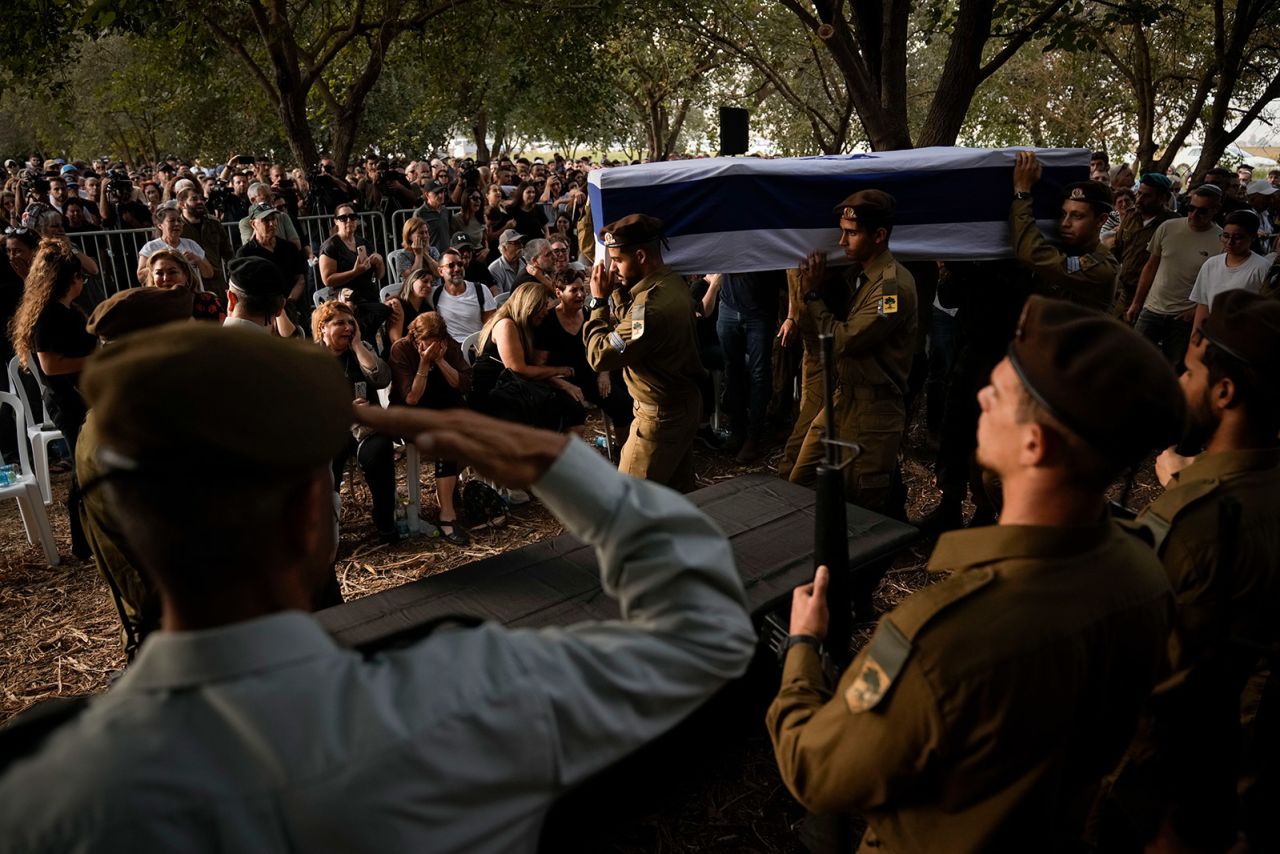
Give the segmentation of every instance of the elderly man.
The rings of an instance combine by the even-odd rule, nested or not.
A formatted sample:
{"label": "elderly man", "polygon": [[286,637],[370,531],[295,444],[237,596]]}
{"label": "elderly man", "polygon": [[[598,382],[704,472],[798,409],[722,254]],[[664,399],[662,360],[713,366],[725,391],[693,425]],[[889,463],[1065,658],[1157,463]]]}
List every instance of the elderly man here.
{"label": "elderly man", "polygon": [[[800,313],[801,335],[816,340],[818,334],[833,334],[838,386],[834,410],[839,439],[861,444],[863,450],[844,468],[848,501],[904,519],[904,495],[898,474],[898,452],[906,426],[905,394],[917,336],[917,297],[913,275],[896,261],[888,245],[893,228],[894,198],[880,190],[861,190],[836,205],[842,250],[852,265],[842,277],[826,276],[826,253],[814,250],[800,267],[805,310]],[[811,486],[824,451],[822,437],[827,425],[825,412],[818,411],[801,444],[789,480]]]}
{"label": "elderly man", "polygon": [[631,214],[604,227],[600,235],[608,250],[610,266],[594,265],[590,283],[589,318],[582,330],[589,366],[598,373],[621,369],[633,402],[634,419],[618,465],[622,472],[661,483],[686,492],[694,489],[693,444],[700,420],[701,404],[698,384],[705,375],[699,356],[694,303],[685,282],[664,263],[661,248],[663,222],[647,215]]}
{"label": "elderly man", "polygon": [[499,257],[489,264],[488,269],[494,283],[493,288],[495,293],[510,292],[514,289],[516,279],[524,270],[525,266],[522,262],[523,246],[523,236],[513,228],[503,231],[499,239]]}
{"label": "elderly man", "polygon": [[[425,454],[458,460],[509,486],[531,488],[568,529],[597,548],[603,590],[620,600],[621,619],[539,631],[449,626],[404,647],[367,657],[339,647],[306,611],[330,577],[337,544],[329,461],[348,441],[353,412],[349,387],[334,359],[321,348],[239,330],[169,328],[138,335],[105,350],[86,368],[82,388],[101,417],[100,447],[109,490],[131,546],[160,589],[163,625],[112,689],[51,737],[39,754],[12,767],[0,782],[0,825],[7,850],[252,851],[533,851],[548,808],[559,794],[669,729],[746,668],[756,643],[731,551],[722,533],[688,502],[668,490],[621,476],[584,442],[471,413],[357,407],[366,426],[416,441]],[[211,374],[255,378],[249,383],[192,383]]]}
{"label": "elderly man", "polygon": [[783,780],[798,800],[816,814],[860,810],[869,824],[863,851],[1067,851],[1082,832],[1093,789],[1119,758],[1162,666],[1173,598],[1163,571],[1147,544],[1120,529],[1106,514],[1106,492],[1116,474],[1181,433],[1184,404],[1171,368],[1141,337],[1114,319],[1066,301],[1031,297],[1009,350],[979,396],[978,458],[1003,481],[1004,503],[998,526],[946,533],[939,539],[928,568],[951,576],[912,595],[882,618],[873,637],[835,687],[825,677],[818,650],[827,629],[825,567],[794,593],[781,689],[766,717]]}
{"label": "elderly man", "polygon": [[548,289],[549,294],[554,294],[555,284],[555,256],[551,248],[551,242],[542,238],[536,238],[525,242],[522,253],[525,267],[518,273],[513,284],[513,289],[527,282],[536,281]]}
{"label": "elderly man", "polygon": [[1099,241],[1100,231],[1112,209],[1110,192],[1105,185],[1095,181],[1078,182],[1067,186],[1059,223],[1059,249],[1050,244],[1040,232],[1033,209],[1032,192],[1044,169],[1032,151],[1017,152],[1013,173],[1014,192],[1010,212],[1010,228],[1015,258],[1037,275],[1039,292],[1103,311],[1112,311],[1116,283],[1117,267],[1114,257]]}
{"label": "elderly man", "polygon": [[[255,206],[264,205],[274,205],[277,196],[269,185],[261,182],[255,182],[249,186],[248,195],[251,205]],[[293,244],[298,249],[302,248],[300,238],[289,216],[283,210],[276,224],[277,237]],[[248,241],[253,234],[250,217],[246,216],[240,220],[239,225],[240,238],[242,243]]]}
{"label": "elderly man", "polygon": [[278,222],[288,218],[279,213],[269,204],[259,204],[254,207],[249,217],[253,233],[251,237],[236,254],[237,259],[256,257],[270,262],[276,269],[283,284],[287,302],[296,303],[301,297],[305,289],[306,262],[300,250],[290,242],[279,238],[277,234]]}

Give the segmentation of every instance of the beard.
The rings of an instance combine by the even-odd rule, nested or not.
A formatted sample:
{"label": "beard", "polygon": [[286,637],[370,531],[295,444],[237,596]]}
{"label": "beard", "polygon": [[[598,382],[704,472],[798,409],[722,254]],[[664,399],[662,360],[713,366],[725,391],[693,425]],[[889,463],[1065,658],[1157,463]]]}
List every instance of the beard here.
{"label": "beard", "polygon": [[1182,440],[1177,447],[1178,453],[1188,456],[1197,455],[1203,450],[1218,428],[1221,419],[1216,417],[1210,404],[1209,390],[1205,389],[1197,400],[1188,401],[1187,420]]}

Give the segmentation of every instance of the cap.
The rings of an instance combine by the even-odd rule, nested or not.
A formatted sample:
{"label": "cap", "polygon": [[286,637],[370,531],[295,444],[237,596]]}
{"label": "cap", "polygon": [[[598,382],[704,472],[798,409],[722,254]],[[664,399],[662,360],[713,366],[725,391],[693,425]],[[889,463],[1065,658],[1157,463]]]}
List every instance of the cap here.
{"label": "cap", "polygon": [[1144,184],[1162,192],[1170,192],[1172,188],[1172,182],[1166,175],[1156,172],[1148,172],[1141,177],[1138,183]]}
{"label": "cap", "polygon": [[185,190],[195,188],[195,183],[193,180],[186,178],[182,178],[175,182],[173,186],[172,193],[176,196]]}
{"label": "cap", "polygon": [[[214,324],[172,324],[132,335],[95,353],[86,363],[80,386],[88,403],[98,414],[100,454],[104,467],[129,470],[205,470],[224,473],[228,468],[290,470],[329,464],[349,440],[352,411],[350,386],[333,354],[313,344]],[[214,375],[229,378],[224,383],[192,383],[191,377]]]}
{"label": "cap", "polygon": [[1273,376],[1280,371],[1280,301],[1242,289],[1231,289],[1221,293],[1214,299],[1209,316],[1199,330],[1205,338],[1234,358],[1267,376]]}
{"label": "cap", "polygon": [[500,234],[499,245],[506,245],[512,243],[523,243],[524,239],[523,235],[518,231],[514,229],[507,229]]}
{"label": "cap", "polygon": [[599,235],[606,247],[615,248],[623,248],[648,244],[662,238],[664,226],[662,220],[643,214],[631,214],[606,225],[600,230]]}
{"label": "cap", "polygon": [[106,340],[110,341],[131,333],[172,322],[191,320],[193,308],[193,292],[187,288],[134,287],[120,292],[101,302],[90,315],[87,328],[90,333]]}
{"label": "cap", "polygon": [[854,192],[834,207],[834,212],[841,218],[864,222],[869,225],[882,226],[892,223],[896,203],[893,197],[884,191],[868,189]]}
{"label": "cap", "polygon": [[279,214],[273,205],[264,202],[255,204],[252,208],[248,217],[252,220],[262,220]]}
{"label": "cap", "polygon": [[275,264],[263,258],[254,256],[234,258],[228,264],[229,284],[247,295],[270,298],[286,295],[289,289],[287,281]]}
{"label": "cap", "polygon": [[1182,435],[1185,407],[1184,397],[1172,368],[1163,355],[1139,334],[1116,319],[1064,300],[1033,296],[1026,303],[1007,356],[1031,397],[1059,422],[1108,459],[1119,464],[1135,463],[1150,450],[1175,444]]}
{"label": "cap", "polygon": [[64,164],[60,170],[60,174],[64,174],[78,172],[78,168],[71,164]]}
{"label": "cap", "polygon": [[1085,202],[1090,204],[1096,208],[1101,208],[1107,210],[1113,210],[1113,198],[1110,189],[1105,185],[1097,181],[1084,181],[1070,184],[1065,187],[1065,200]]}
{"label": "cap", "polygon": [[7,168],[16,167],[18,164],[16,160],[12,159],[6,159],[4,162],[4,166]]}
{"label": "cap", "polygon": [[445,185],[438,182],[432,182],[424,191],[428,193],[442,193],[447,189]]}
{"label": "cap", "polygon": [[1252,195],[1256,194],[1263,195],[1270,195],[1276,192],[1277,188],[1271,184],[1267,179],[1258,179],[1250,182],[1247,186],[1246,191],[1246,195]]}
{"label": "cap", "polygon": [[1189,192],[1194,193],[1208,193],[1217,197],[1221,198],[1223,194],[1222,189],[1216,185],[1207,183],[1203,183],[1196,187]]}
{"label": "cap", "polygon": [[466,232],[458,232],[453,235],[449,244],[455,248],[466,248],[474,250],[477,247]]}

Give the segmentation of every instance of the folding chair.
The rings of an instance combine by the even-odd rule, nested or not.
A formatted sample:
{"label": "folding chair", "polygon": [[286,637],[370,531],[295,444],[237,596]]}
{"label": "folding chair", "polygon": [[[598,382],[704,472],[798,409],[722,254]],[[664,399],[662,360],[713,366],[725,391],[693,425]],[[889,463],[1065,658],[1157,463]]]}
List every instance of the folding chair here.
{"label": "folding chair", "polygon": [[[0,486],[0,499],[13,498],[17,500],[28,542],[35,544],[34,537],[38,536],[47,560],[51,566],[59,566],[60,560],[38,482],[32,472],[26,443],[19,441],[19,460],[21,470],[15,482]],[[20,433],[22,424],[26,423],[27,415],[20,396],[7,392],[0,392],[0,408],[7,406],[12,407],[16,425]]]}
{"label": "folding chair", "polygon": [[[40,488],[44,505],[50,505],[52,501],[50,479],[48,446],[53,442],[64,438],[62,433],[46,419],[37,424],[21,374],[21,368],[18,357],[14,356],[9,362],[7,371],[11,389],[18,397],[23,407],[25,422],[25,434],[30,444],[34,467],[30,470]],[[42,385],[36,372],[30,373],[43,393]]]}

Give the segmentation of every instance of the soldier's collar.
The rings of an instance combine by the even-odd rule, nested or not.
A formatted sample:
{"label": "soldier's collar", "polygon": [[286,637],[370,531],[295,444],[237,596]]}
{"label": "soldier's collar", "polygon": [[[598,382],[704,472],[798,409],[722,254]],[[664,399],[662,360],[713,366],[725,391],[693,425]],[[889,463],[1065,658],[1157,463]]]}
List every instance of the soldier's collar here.
{"label": "soldier's collar", "polygon": [[929,571],[961,570],[1001,560],[1038,557],[1059,558],[1088,551],[1096,547],[1111,535],[1114,523],[1107,516],[1097,524],[1088,526],[1053,526],[999,525],[947,532],[939,538],[928,564]]}
{"label": "soldier's collar", "polygon": [[1218,479],[1246,472],[1263,470],[1280,466],[1280,446],[1271,448],[1249,449],[1202,454],[1189,466],[1174,475],[1174,482],[1170,486],[1203,479]]}
{"label": "soldier's collar", "polygon": [[894,258],[890,250],[886,249],[867,264],[861,271],[868,281],[874,280],[880,276],[882,272],[894,264]]}
{"label": "soldier's collar", "polygon": [[649,289],[655,285],[662,279],[668,276],[675,275],[669,266],[665,265],[644,277],[630,288],[630,294],[632,298]]}

